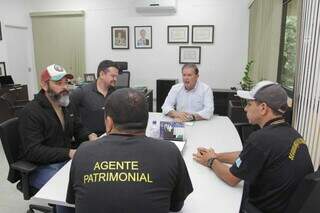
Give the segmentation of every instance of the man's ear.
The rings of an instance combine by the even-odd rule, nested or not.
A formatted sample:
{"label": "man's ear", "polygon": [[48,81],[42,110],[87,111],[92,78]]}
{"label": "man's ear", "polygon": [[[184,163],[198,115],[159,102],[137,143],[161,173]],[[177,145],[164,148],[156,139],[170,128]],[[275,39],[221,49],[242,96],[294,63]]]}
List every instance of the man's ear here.
{"label": "man's ear", "polygon": [[41,88],[45,91],[48,91],[48,83],[50,82],[41,81],[40,84]]}
{"label": "man's ear", "polygon": [[96,78],[100,79],[98,78],[102,79],[103,77],[102,78],[103,72],[104,71],[99,71],[98,77]]}
{"label": "man's ear", "polygon": [[104,118],[106,119],[105,120],[106,132],[107,133],[111,132],[111,131],[114,127],[114,123],[112,118],[108,116]]}
{"label": "man's ear", "polygon": [[260,109],[260,113],[263,115],[267,114],[269,110],[269,108],[266,103],[262,103],[259,105]]}

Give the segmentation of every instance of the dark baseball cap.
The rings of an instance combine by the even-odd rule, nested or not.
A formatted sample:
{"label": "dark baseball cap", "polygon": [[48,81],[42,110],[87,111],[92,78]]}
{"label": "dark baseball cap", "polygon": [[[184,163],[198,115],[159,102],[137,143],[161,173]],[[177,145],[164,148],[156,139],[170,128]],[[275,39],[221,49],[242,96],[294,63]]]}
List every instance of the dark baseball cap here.
{"label": "dark baseball cap", "polygon": [[277,83],[270,81],[261,81],[255,85],[252,89],[251,91],[238,90],[237,95],[241,98],[249,100],[253,100],[266,103],[269,107],[278,112],[282,114],[284,114],[286,111],[288,107],[287,102],[288,97],[286,91]]}

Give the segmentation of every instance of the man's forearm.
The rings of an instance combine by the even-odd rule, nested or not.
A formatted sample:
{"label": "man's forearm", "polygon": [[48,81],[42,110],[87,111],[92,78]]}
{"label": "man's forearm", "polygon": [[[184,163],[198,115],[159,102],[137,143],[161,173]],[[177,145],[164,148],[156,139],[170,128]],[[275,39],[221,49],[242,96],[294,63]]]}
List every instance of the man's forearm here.
{"label": "man's forearm", "polygon": [[220,153],[216,154],[218,155],[218,160],[224,163],[233,164],[238,157],[240,153],[240,151],[236,151],[234,152],[228,152]]}
{"label": "man's forearm", "polygon": [[213,163],[211,168],[220,179],[221,179],[229,185],[232,186],[236,186],[241,180],[233,175],[230,171],[228,166],[221,162],[217,159],[213,161]]}

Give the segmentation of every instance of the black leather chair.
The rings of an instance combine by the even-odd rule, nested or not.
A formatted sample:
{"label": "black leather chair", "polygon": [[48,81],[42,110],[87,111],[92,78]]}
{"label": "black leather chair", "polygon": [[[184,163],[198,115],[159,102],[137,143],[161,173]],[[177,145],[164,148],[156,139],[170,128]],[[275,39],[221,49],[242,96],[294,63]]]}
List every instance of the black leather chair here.
{"label": "black leather chair", "polygon": [[310,213],[319,212],[320,210],[320,200],[319,202],[320,194],[320,172],[319,170],[315,172],[307,175],[301,182],[291,198],[285,213]]}
{"label": "black leather chair", "polygon": [[[29,176],[37,167],[37,166],[29,162],[18,159],[19,147],[21,143],[20,136],[18,133],[18,118],[15,117],[5,121],[0,124],[0,137],[2,144],[9,166],[9,171],[7,179],[9,181],[12,183],[18,182],[17,187],[23,194],[25,200],[29,200],[38,190],[29,185]],[[53,208],[46,206],[42,206],[30,204],[27,213],[32,213],[36,210],[43,212],[54,212]]]}
{"label": "black leather chair", "polygon": [[120,72],[117,78],[116,88],[126,88],[130,87],[130,72],[128,71],[124,71]]}
{"label": "black leather chair", "polygon": [[1,123],[11,118],[15,117],[15,113],[11,106],[9,105],[11,104],[0,96],[0,123]]}
{"label": "black leather chair", "polygon": [[10,93],[5,93],[1,95],[0,98],[2,102],[6,102],[6,103],[10,108],[13,112],[15,116],[19,116],[20,111],[22,110],[29,101],[27,100],[17,100],[16,96],[14,94]]}

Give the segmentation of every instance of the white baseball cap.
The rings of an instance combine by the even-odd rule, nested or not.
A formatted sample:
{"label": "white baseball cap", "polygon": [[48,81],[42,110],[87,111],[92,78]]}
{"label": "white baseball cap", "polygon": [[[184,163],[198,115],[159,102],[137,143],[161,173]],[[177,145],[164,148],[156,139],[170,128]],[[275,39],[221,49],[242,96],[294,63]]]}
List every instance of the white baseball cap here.
{"label": "white baseball cap", "polygon": [[277,83],[270,81],[261,81],[257,83],[251,90],[252,91],[238,90],[237,92],[237,96],[238,96],[244,99],[250,100],[254,100],[256,99],[255,96],[258,91],[263,88],[269,85],[273,85]]}
{"label": "white baseball cap", "polygon": [[237,95],[241,98],[249,100],[253,100],[266,103],[269,107],[276,111],[277,111],[282,114],[286,111],[288,107],[287,102],[287,94],[285,90],[277,83],[270,81],[261,81],[255,85],[250,91],[239,90],[237,91]]}

